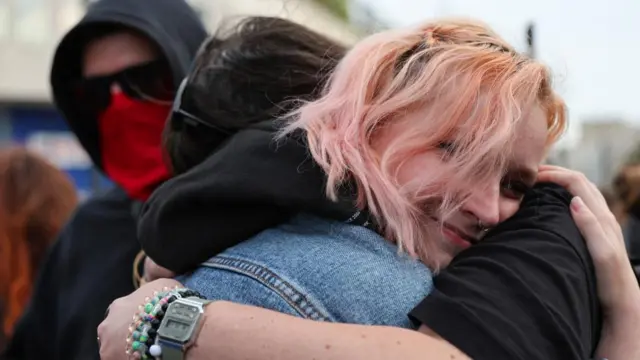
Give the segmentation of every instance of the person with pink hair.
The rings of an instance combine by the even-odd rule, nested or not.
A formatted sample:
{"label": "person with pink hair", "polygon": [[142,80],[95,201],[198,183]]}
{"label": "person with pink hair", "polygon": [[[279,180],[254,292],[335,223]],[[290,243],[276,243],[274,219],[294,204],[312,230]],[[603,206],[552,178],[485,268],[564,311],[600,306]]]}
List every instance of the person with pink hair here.
{"label": "person with pink hair", "polygon": [[[130,295],[114,301],[98,331],[102,359],[120,359],[124,348],[134,357],[199,360],[204,359],[583,359],[594,356],[612,359],[639,358],[640,293],[625,252],[621,231],[598,190],[582,175],[562,168],[541,165],[547,152],[566,126],[564,101],[552,90],[549,70],[539,62],[519,53],[484,24],[451,20],[430,22],[416,27],[379,33],[360,42],[340,61],[318,99],[306,101],[284,118],[284,125],[275,133],[268,133],[265,150],[287,155],[297,144],[314,162],[288,165],[297,172],[258,188],[288,187],[296,176],[304,177],[316,167],[322,170],[326,198],[350,211],[303,214],[239,242],[226,232],[211,233],[211,238],[222,250],[205,263],[185,278],[152,280]],[[219,164],[237,159],[237,152],[223,160],[224,150],[216,149],[194,172],[216,163],[225,173],[207,172],[212,177],[233,178],[240,188],[253,180],[233,176],[233,167]],[[264,124],[236,132],[222,145],[241,149],[242,139],[252,139],[252,151]],[[165,185],[188,184],[191,190],[203,191],[188,171]],[[273,180],[276,167],[241,165],[241,175],[259,178],[248,169],[261,169]],[[182,246],[194,251],[192,239],[176,239],[170,250],[177,256]],[[199,314],[194,322],[171,315],[187,309]],[[161,266],[171,267],[170,257],[149,256]],[[173,202],[163,202],[163,211]],[[408,326],[400,318],[413,320]]]}

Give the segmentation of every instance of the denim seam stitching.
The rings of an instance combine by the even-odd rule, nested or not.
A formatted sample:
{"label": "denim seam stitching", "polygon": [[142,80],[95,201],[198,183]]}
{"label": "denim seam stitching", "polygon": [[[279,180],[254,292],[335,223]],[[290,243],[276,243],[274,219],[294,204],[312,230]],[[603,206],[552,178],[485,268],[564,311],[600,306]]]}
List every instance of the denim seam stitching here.
{"label": "denim seam stitching", "polygon": [[[221,269],[238,272],[250,277],[258,281],[273,291],[305,318],[310,318],[314,320],[326,321],[330,318],[321,311],[308,300],[306,296],[299,291],[288,282],[270,270],[261,265],[242,259],[219,255],[202,264],[202,266]],[[280,286],[272,283],[279,280]],[[293,293],[293,296],[287,294],[286,291]]]}

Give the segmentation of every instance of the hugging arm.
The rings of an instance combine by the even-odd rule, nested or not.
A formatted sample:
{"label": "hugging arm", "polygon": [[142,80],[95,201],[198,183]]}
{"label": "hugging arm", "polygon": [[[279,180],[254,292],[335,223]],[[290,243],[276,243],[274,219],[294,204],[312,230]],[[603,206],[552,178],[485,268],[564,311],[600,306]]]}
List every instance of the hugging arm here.
{"label": "hugging arm", "polygon": [[433,359],[438,357],[464,359],[468,357],[476,359],[587,359],[593,355],[600,339],[600,316],[594,269],[585,243],[568,210],[571,195],[556,187],[548,186],[537,190],[527,199],[521,211],[497,229],[484,241],[461,254],[435,280],[437,289],[411,312],[411,316],[422,325],[419,332],[384,327],[321,323],[295,318],[261,309],[223,302],[212,304],[207,310],[209,317],[200,338],[201,344],[191,350],[191,359],[198,360],[205,354],[214,354],[223,359],[259,359],[263,358],[296,359],[311,356],[321,359],[387,359],[406,358]]}
{"label": "hugging arm", "polygon": [[434,335],[424,328],[422,333],[404,329],[389,327],[341,324],[311,321],[259,308],[226,302],[216,302],[207,307],[207,320],[199,337],[198,343],[188,353],[187,360],[197,360],[211,358],[227,360],[271,359],[288,360],[310,358],[319,360],[342,359],[364,360],[405,359],[463,360],[469,358],[448,342]]}
{"label": "hugging arm", "polygon": [[[521,211],[490,234],[489,238],[458,256],[436,279],[436,291],[415,308],[411,315],[421,326],[418,332],[386,327],[315,322],[255,307],[224,302],[214,302],[206,308],[206,320],[195,346],[188,351],[186,359],[296,359],[308,357],[319,359],[453,359],[490,359],[499,358],[522,359],[586,359],[593,355],[600,338],[600,316],[594,271],[586,246],[568,211],[569,194],[557,188],[542,189],[529,198]],[[141,298],[131,302],[134,309],[144,297],[169,281],[174,286],[176,281],[163,279],[146,285],[130,296]],[[110,329],[110,318],[119,312],[117,304],[112,310],[101,332]],[[129,319],[133,310],[127,309],[124,318]],[[612,345],[625,335],[617,333]],[[118,355],[122,344],[117,343]]]}

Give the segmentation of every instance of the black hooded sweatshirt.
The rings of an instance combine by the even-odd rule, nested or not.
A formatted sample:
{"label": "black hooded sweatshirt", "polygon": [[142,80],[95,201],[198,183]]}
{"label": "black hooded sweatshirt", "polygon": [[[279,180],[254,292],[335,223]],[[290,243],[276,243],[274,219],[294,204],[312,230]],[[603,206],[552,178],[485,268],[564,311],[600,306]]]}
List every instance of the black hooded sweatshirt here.
{"label": "black hooded sweatshirt", "polygon": [[[424,324],[475,359],[534,359],[583,360],[590,357],[598,342],[601,320],[596,290],[594,270],[587,248],[569,212],[570,194],[557,186],[547,184],[538,186],[526,196],[521,209],[516,215],[493,230],[483,241],[462,253],[435,280],[436,290],[408,314],[417,324]],[[343,221],[350,221],[364,225],[370,222],[366,215],[355,211],[350,189],[344,189],[344,200],[336,204],[327,200],[324,191],[326,180],[324,174],[311,158],[302,140],[274,141],[274,128],[263,123],[240,131],[223,142],[209,158],[188,172],[164,183],[152,196],[143,209],[139,223],[139,237],[146,252],[161,265],[178,272],[193,268],[201,262],[298,212],[306,212]]]}
{"label": "black hooded sweatshirt", "polygon": [[[112,301],[133,291],[132,272],[133,261],[140,248],[136,235],[135,208],[139,208],[120,188],[114,188],[106,193],[93,197],[81,205],[59,236],[39,274],[30,304],[16,329],[5,356],[20,360],[43,359],[86,360],[99,358],[95,330],[103,318],[105,310]],[[82,53],[87,43],[107,24],[115,24],[137,30],[156,43],[172,69],[176,87],[184,77],[197,50],[208,34],[195,11],[184,0],[101,0],[91,5],[83,19],[62,39],[56,51],[51,72],[51,84],[55,103],[97,167],[102,168],[97,120],[80,115],[80,106],[66,89],[65,85],[81,76]]]}
{"label": "black hooded sweatshirt", "polygon": [[370,222],[365,213],[356,210],[352,188],[342,187],[340,202],[334,202],[326,198],[324,172],[311,158],[304,141],[299,134],[280,140],[274,140],[277,129],[273,121],[266,121],[237,132],[220,144],[216,150],[202,163],[185,173],[168,180],[153,193],[142,209],[138,226],[138,236],[144,250],[156,263],[177,273],[187,272],[216,254],[268,228],[284,222],[290,217],[302,211],[337,220],[363,224]]}

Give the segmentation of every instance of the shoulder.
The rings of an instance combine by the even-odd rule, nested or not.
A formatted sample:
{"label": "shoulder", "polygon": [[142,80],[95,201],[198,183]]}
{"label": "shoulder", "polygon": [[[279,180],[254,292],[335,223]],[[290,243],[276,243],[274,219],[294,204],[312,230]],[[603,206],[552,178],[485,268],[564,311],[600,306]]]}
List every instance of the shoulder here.
{"label": "shoulder", "polygon": [[587,358],[598,339],[600,316],[595,285],[594,270],[584,241],[573,221],[568,207],[571,197],[565,190],[553,185],[537,186],[526,198],[521,209],[514,217],[492,231],[485,240],[459,255],[435,280],[436,291],[417,306],[411,313],[416,320],[428,326],[472,357],[482,358],[489,353],[516,359],[565,358],[570,359]]}
{"label": "shoulder", "polygon": [[[364,227],[305,214],[296,216],[286,223],[263,232],[226,252],[262,260],[276,267],[283,267],[288,270],[292,265],[301,266],[308,269],[321,272],[339,270],[344,275],[355,275],[364,271],[375,270],[379,273],[382,265],[389,274],[414,272],[411,276],[417,278],[430,272],[423,264],[398,252],[398,248],[373,231]],[[325,270],[329,265],[331,270]]]}
{"label": "shoulder", "polygon": [[543,184],[534,188],[525,198],[519,211],[511,218],[493,230],[481,244],[460,255],[453,264],[457,266],[466,265],[477,266],[483,263],[483,259],[497,260],[509,267],[510,271],[520,273],[527,279],[532,279],[538,276],[544,279],[554,273],[578,277],[588,283],[594,281],[594,268],[585,242],[571,215],[569,208],[571,196],[567,191],[555,185]]}
{"label": "shoulder", "polygon": [[[570,193],[557,185],[549,184],[540,184],[530,191],[525,198],[518,213],[499,227],[492,235],[491,240],[500,242],[517,241],[519,245],[526,246],[532,239],[537,242],[552,243],[558,240],[562,240],[561,246],[565,246],[576,251],[577,257],[583,260],[582,265],[586,268],[591,266],[588,250],[582,236],[574,222],[569,209],[569,205],[572,197]],[[521,232],[514,236],[519,229],[525,233]]]}

